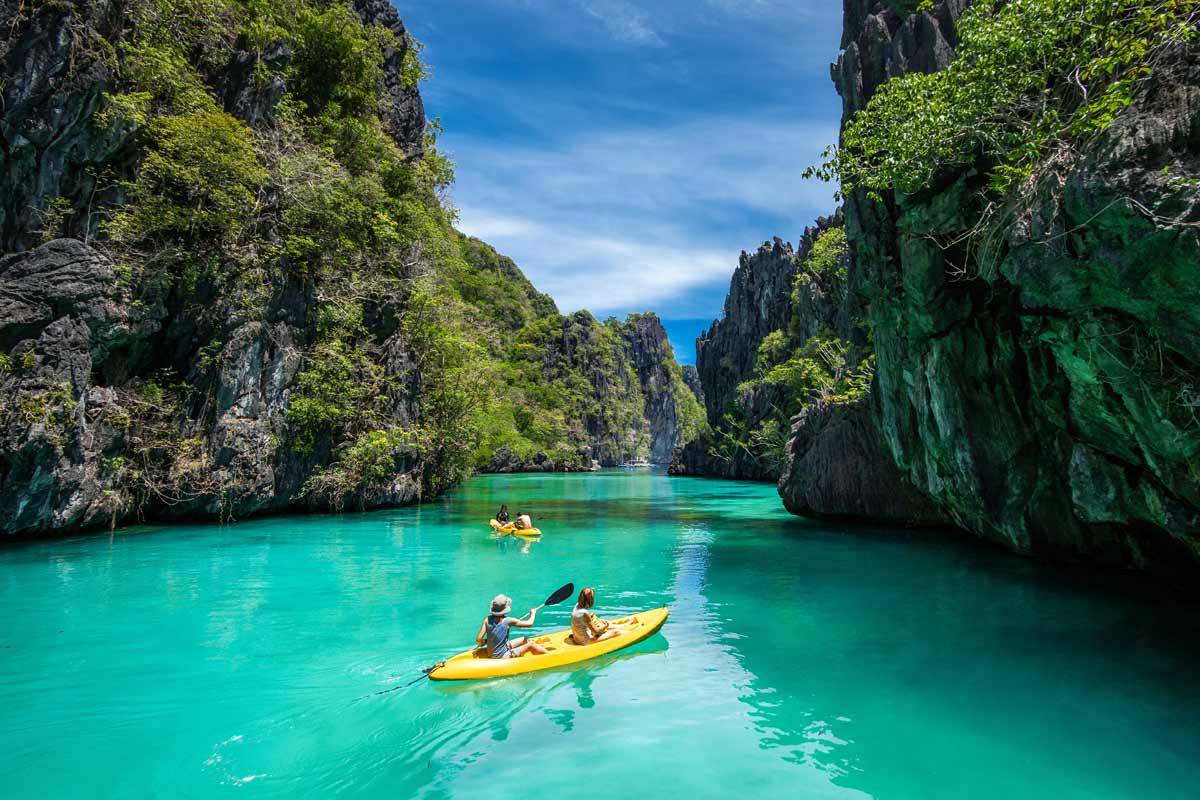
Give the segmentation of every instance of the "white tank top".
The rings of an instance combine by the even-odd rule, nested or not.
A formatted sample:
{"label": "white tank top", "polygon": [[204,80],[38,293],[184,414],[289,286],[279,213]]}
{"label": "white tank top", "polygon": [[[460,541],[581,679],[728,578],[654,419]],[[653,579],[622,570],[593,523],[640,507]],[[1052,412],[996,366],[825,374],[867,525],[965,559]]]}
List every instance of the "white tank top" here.
{"label": "white tank top", "polygon": [[571,624],[572,636],[575,642],[580,645],[589,644],[594,638],[589,627],[589,622],[591,614],[590,610],[577,605],[573,611],[571,617]]}

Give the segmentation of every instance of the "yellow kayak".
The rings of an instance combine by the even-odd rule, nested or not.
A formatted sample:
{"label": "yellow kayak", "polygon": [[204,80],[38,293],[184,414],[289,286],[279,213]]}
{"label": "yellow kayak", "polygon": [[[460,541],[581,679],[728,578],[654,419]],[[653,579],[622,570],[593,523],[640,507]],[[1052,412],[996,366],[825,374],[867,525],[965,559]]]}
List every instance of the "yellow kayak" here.
{"label": "yellow kayak", "polygon": [[530,638],[548,649],[549,653],[538,655],[528,654],[516,658],[494,659],[485,656],[486,650],[468,650],[449,659],[429,673],[431,680],[468,680],[506,676],[548,669],[580,662],[626,648],[651,636],[661,628],[668,616],[668,609],[665,606],[610,621],[610,625],[618,627],[625,631],[622,635],[583,646],[573,644],[569,629]]}
{"label": "yellow kayak", "polygon": [[541,531],[537,528],[533,527],[524,529],[517,529],[512,522],[502,524],[493,518],[490,522],[491,527],[498,533],[502,535],[535,536],[541,536]]}

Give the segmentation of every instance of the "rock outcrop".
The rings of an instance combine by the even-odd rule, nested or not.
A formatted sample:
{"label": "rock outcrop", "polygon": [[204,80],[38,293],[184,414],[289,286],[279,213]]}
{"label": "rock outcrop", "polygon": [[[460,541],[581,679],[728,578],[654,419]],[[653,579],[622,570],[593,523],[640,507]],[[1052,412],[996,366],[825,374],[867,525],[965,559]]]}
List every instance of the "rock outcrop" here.
{"label": "rock outcrop", "polygon": [[6,353],[0,374],[0,395],[5,401],[0,416],[0,514],[6,531],[85,526],[125,515],[130,498],[115,494],[105,474],[103,456],[121,451],[125,431],[111,420],[123,413],[118,393],[92,384],[93,372],[103,370],[108,358],[158,330],[164,309],[133,306],[131,294],[118,284],[110,260],[76,240],[57,240],[27,253],[13,254],[0,259],[0,352]]}
{"label": "rock outcrop", "polygon": [[395,7],[389,0],[353,0],[353,8],[366,24],[378,25],[391,30],[398,46],[387,48],[384,53],[383,86],[380,116],[384,129],[404,150],[410,157],[417,158],[422,155],[426,122],[422,98],[414,81],[405,80],[405,75],[415,54],[411,53],[413,43]]}
{"label": "rock outcrop", "polygon": [[[174,289],[136,282],[93,244],[104,238],[98,224],[125,201],[121,182],[135,174],[145,138],[135,122],[100,121],[105,95],[116,88],[119,53],[135,27],[129,7],[102,1],[42,4],[0,2],[2,90],[0,132],[0,245],[7,254],[0,261],[0,532],[19,535],[72,530],[148,517],[195,516],[234,518],[263,511],[330,506],[331,501],[305,490],[306,482],[330,460],[330,441],[319,439],[309,451],[290,445],[287,410],[315,318],[317,300],[312,282],[277,278],[260,313],[223,319],[208,318],[203,296],[217,293],[215,284],[197,279],[190,301]],[[286,88],[285,75],[292,52],[281,41],[249,54],[238,43],[223,67],[203,64],[207,90],[223,110],[254,127],[269,126]],[[425,120],[418,91],[400,76],[410,44],[394,7],[383,0],[356,4],[364,20],[392,29],[399,45],[386,51],[380,117],[385,129],[409,157],[420,157]],[[401,427],[414,423],[419,374],[411,348],[393,324],[397,309],[369,307],[385,376],[396,397],[387,414],[389,424]],[[421,497],[424,460],[417,448],[397,447],[392,474],[339,496],[337,506],[365,507],[412,502]]]}
{"label": "rock outcrop", "polygon": [[819,518],[883,521],[908,525],[935,526],[946,525],[947,519],[929,499],[916,490],[899,470],[884,447],[877,424],[876,412],[869,399],[849,404],[808,406],[796,417],[787,446],[786,465],[779,481],[779,491],[785,507],[794,514]]}
{"label": "rock outcrop", "polygon": [[671,474],[771,481],[779,479],[782,461],[774,454],[764,454],[759,448],[722,446],[733,420],[741,430],[755,430],[789,403],[786,390],[778,385],[743,386],[755,373],[760,346],[769,335],[794,330],[807,339],[841,312],[835,298],[825,301],[815,292],[805,308],[794,308],[792,292],[796,278],[817,237],[824,231],[841,225],[840,212],[805,230],[796,248],[778,238],[762,244],[754,254],[742,253],[730,283],[722,314],[696,342],[696,363],[709,431],[675,453],[672,461]]}
{"label": "rock outcrop", "polygon": [[624,322],[612,318],[601,323],[585,310],[568,316],[548,316],[518,333],[517,352],[528,354],[520,381],[527,392],[543,386],[561,387],[553,392],[553,407],[541,410],[563,428],[553,448],[535,449],[519,455],[510,445],[499,448],[483,472],[579,471],[614,466],[637,456],[666,464],[673,450],[698,429],[701,413],[698,402],[685,384],[660,319],[652,313],[630,315]]}
{"label": "rock outcrop", "polygon": [[630,316],[621,327],[621,336],[626,346],[629,361],[637,375],[641,393],[644,399],[644,413],[649,437],[649,460],[655,463],[668,464],[675,447],[680,444],[681,427],[677,405],[686,398],[678,396],[682,374],[678,370],[667,334],[658,317],[653,314],[639,314]]}
{"label": "rock outcrop", "polygon": [[[850,193],[845,208],[854,288],[865,301],[877,359],[874,415],[885,449],[903,475],[944,515],[969,532],[1024,553],[1160,572],[1193,572],[1200,564],[1200,431],[1197,419],[1200,360],[1200,203],[1193,187],[1200,179],[1200,63],[1194,48],[1175,51],[1138,90],[1133,104],[1081,152],[1057,185],[1045,185],[1032,209],[1003,230],[994,262],[985,264],[937,244],[967,234],[976,221],[974,199],[984,177],[960,173],[910,195],[871,200],[861,190]],[[889,77],[944,68],[953,58],[963,0],[948,0],[904,18],[875,0],[846,0],[844,51],[833,71],[848,120]],[[812,423],[801,423],[791,446],[797,463],[824,457],[810,446]],[[853,491],[845,491],[841,511],[869,516]],[[806,510],[803,493],[788,500],[795,510]]]}
{"label": "rock outcrop", "polygon": [[686,364],[681,367],[682,374],[685,384],[693,394],[702,407],[705,401],[702,383],[697,368],[691,364]]}
{"label": "rock outcrop", "polygon": [[0,22],[6,34],[0,45],[0,136],[3,140],[0,161],[0,252],[21,251],[61,234],[83,239],[94,233],[100,217],[90,212],[118,197],[114,179],[126,176],[123,155],[131,130],[108,130],[94,124],[94,117],[115,79],[110,63],[88,48],[89,42],[109,42],[119,37],[124,22],[120,14],[106,3],[29,4],[16,0],[0,0]]}

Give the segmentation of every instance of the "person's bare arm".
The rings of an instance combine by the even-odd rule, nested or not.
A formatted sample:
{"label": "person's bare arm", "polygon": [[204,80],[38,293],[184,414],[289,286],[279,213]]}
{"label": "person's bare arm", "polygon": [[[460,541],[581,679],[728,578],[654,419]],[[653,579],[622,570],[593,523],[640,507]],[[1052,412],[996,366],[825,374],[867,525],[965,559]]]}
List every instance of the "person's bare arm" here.
{"label": "person's bare arm", "polygon": [[604,632],[609,628],[609,624],[607,621],[601,620],[594,615],[589,615],[587,622],[589,630],[591,631],[593,635],[598,635]]}
{"label": "person's bare arm", "polygon": [[529,619],[508,618],[508,622],[513,626],[523,628],[533,627],[536,616],[536,609],[530,611]]}
{"label": "person's bare arm", "polygon": [[484,645],[486,634],[486,618],[481,624],[481,626],[476,638],[477,640],[477,645],[481,647]]}

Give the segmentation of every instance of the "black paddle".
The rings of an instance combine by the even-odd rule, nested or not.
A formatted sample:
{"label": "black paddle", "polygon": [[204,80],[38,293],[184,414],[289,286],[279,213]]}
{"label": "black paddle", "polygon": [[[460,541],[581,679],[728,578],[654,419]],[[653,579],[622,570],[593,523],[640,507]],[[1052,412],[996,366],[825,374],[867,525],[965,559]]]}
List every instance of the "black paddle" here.
{"label": "black paddle", "polygon": [[574,587],[573,583],[568,583],[561,587],[553,593],[540,605],[533,609],[525,615],[527,617],[535,611],[539,610],[544,607],[558,604],[569,597],[574,593]]}
{"label": "black paddle", "polygon": [[[530,610],[525,617],[544,607],[558,604],[569,597],[574,593],[574,584],[569,582],[547,597],[544,603]],[[406,684],[400,685],[374,693],[374,695],[382,695],[402,688],[406,688],[428,677],[435,670],[445,665],[445,662],[440,662],[423,670],[421,676]]]}

